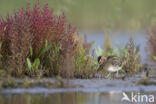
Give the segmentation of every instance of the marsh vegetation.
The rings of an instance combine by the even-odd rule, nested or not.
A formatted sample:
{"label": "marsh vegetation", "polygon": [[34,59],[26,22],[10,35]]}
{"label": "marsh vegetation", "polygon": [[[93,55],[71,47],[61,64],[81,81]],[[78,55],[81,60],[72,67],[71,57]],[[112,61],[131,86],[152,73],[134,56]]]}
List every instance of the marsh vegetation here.
{"label": "marsh vegetation", "polygon": [[[122,93],[117,91],[148,91],[146,92],[155,91],[156,79],[156,26],[154,20],[156,15],[154,1],[150,2],[147,0],[135,0],[135,2],[127,0],[101,0],[97,1],[91,0],[89,2],[86,0],[79,0],[75,1],[69,0],[46,0],[47,4],[43,1],[35,1],[31,0],[26,6],[26,0],[14,0],[8,2],[14,2],[16,1],[18,6],[15,7],[14,3],[9,3],[5,0],[0,0],[0,7],[2,16],[0,18],[0,102],[8,104],[14,103],[19,104],[23,103],[28,104],[52,103],[60,104],[65,103],[69,104],[69,98],[72,103],[93,103],[91,102],[99,103],[99,102],[108,104],[113,101],[118,104]],[[120,59],[124,59],[124,64],[119,72],[119,77],[111,78],[113,77],[107,78],[108,73],[104,70],[98,73],[99,64],[97,60],[97,56],[106,56],[104,57],[114,56]],[[139,28],[142,32],[137,32],[133,35],[133,30],[138,30]],[[4,3],[8,5],[8,8],[4,7]],[[102,100],[110,98],[108,102]],[[148,27],[150,31],[146,31]],[[116,35],[112,35],[113,31]],[[88,31],[85,34],[84,30]],[[13,12],[12,9],[16,9]]]}
{"label": "marsh vegetation", "polygon": [[37,2],[32,10],[28,4],[26,9],[22,8],[14,12],[14,16],[8,15],[6,19],[0,18],[0,26],[1,58],[1,71],[7,75],[20,78],[25,76],[34,77],[47,77],[60,75],[60,76],[68,78],[73,77],[88,77],[92,76],[96,66],[92,59],[87,57],[87,43],[84,44],[83,40],[79,38],[76,29],[72,25],[68,23],[66,19],[65,14],[61,14],[60,16],[54,15],[53,10],[49,8],[47,3],[43,8],[40,8],[39,2]]}
{"label": "marsh vegetation", "polygon": [[[132,75],[141,72],[143,66],[141,63],[140,50],[139,46],[136,46],[132,37],[131,36],[128,43],[124,46],[126,47],[121,47],[113,48],[110,40],[109,39],[109,34],[105,35],[104,50],[99,48],[95,48],[94,51],[95,53],[90,52],[93,43],[87,43],[87,37],[81,38],[77,29],[72,26],[67,20],[65,14],[56,15],[52,9],[48,7],[48,4],[46,4],[42,7],[39,1],[37,1],[32,9],[30,4],[27,4],[26,8],[21,8],[18,10],[14,11],[13,15],[8,14],[6,17],[1,17],[0,20],[0,68],[1,66],[0,73],[1,78],[8,77],[23,78],[25,77],[36,78],[53,77],[60,76],[64,78],[95,78],[97,73],[98,65],[96,58],[100,55],[109,56],[113,55],[122,58],[126,58],[126,64],[122,68],[121,74],[128,74]],[[155,58],[154,47],[155,47],[154,43],[155,35],[154,29],[151,29],[151,32],[149,32],[149,47],[151,51],[151,55],[154,60]]]}

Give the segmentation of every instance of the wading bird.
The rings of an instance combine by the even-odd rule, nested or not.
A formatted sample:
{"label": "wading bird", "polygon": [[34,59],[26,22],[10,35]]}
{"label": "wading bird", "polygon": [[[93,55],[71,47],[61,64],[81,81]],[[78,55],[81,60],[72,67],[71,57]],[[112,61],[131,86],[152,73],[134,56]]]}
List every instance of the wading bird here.
{"label": "wading bird", "polygon": [[[123,59],[116,56],[100,56],[97,58],[98,64],[99,62],[99,67],[97,71],[99,71],[103,70],[109,72],[108,76],[106,77],[110,76],[110,73],[115,73],[116,71],[118,75],[118,71],[122,69],[123,65],[126,63],[126,59],[124,57]],[[114,74],[113,77],[114,79]]]}

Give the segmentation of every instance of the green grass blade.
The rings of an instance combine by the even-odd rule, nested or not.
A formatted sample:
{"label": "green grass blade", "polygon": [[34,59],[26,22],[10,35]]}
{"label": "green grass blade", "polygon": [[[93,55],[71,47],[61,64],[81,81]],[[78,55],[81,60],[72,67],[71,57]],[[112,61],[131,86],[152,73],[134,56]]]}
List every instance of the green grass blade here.
{"label": "green grass blade", "polygon": [[54,46],[56,58],[56,60],[58,60],[59,54],[58,50],[59,50],[57,46],[55,44]]}
{"label": "green grass blade", "polygon": [[34,69],[38,69],[38,68],[40,64],[40,60],[41,59],[37,58],[34,60],[33,67]]}
{"label": "green grass blade", "polygon": [[33,68],[32,67],[32,66],[31,62],[29,58],[27,58],[27,64],[29,69]]}
{"label": "green grass blade", "polygon": [[30,50],[30,55],[32,58],[33,54],[33,50],[31,45]]}
{"label": "green grass blade", "polygon": [[38,58],[40,57],[51,48],[51,45],[47,45],[44,49],[43,47],[39,53]]}

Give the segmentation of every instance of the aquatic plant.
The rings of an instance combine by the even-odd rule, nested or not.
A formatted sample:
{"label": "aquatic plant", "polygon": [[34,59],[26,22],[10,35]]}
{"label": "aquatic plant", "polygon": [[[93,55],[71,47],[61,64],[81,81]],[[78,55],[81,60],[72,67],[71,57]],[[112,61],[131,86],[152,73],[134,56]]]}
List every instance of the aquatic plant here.
{"label": "aquatic plant", "polygon": [[27,65],[26,73],[30,75],[31,76],[32,76],[36,73],[39,74],[36,72],[40,71],[38,69],[40,65],[40,58],[44,53],[45,55],[45,51],[46,53],[49,49],[50,51],[51,45],[48,45],[47,41],[46,40],[45,46],[46,47],[44,47],[40,50],[38,54],[34,60],[32,60],[33,56],[33,50],[31,46],[30,49],[30,57],[26,59]]}
{"label": "aquatic plant", "polygon": [[126,64],[124,68],[125,68],[126,73],[131,75],[134,74],[138,73],[139,72],[141,68],[140,55],[139,50],[139,46],[135,46],[134,43],[134,41],[132,37],[129,39],[129,43],[126,45],[126,49],[124,57],[126,58]]}
{"label": "aquatic plant", "polygon": [[[113,48],[109,38],[109,36],[106,32],[105,36],[104,45],[104,50],[101,48],[100,47],[96,48],[95,49],[96,56],[104,55],[107,56],[113,56],[111,55],[119,56],[120,58],[120,54],[118,50],[118,49]],[[117,48],[122,49],[120,47]]]}
{"label": "aquatic plant", "polygon": [[155,63],[156,61],[156,29],[155,31],[156,25],[155,25],[150,29],[148,37],[148,45],[147,49],[150,50],[150,59],[152,59]]}
{"label": "aquatic plant", "polygon": [[80,71],[84,72],[84,70],[88,69],[93,70],[89,68],[94,64],[89,63],[90,59],[86,57],[87,52],[86,51],[83,43],[77,35],[76,29],[72,25],[68,23],[66,17],[64,13],[60,16],[54,15],[53,10],[48,7],[48,3],[44,5],[43,10],[40,6],[40,2],[36,2],[36,3],[32,10],[28,3],[26,9],[22,8],[14,12],[14,16],[9,15],[4,19],[0,18],[0,40],[1,44],[0,53],[2,57],[0,59],[2,63],[0,66],[9,75],[17,77],[21,77],[26,75],[32,77],[39,75],[39,72],[43,76],[55,76],[60,75],[64,77],[74,77],[76,74],[76,77],[80,77]]}

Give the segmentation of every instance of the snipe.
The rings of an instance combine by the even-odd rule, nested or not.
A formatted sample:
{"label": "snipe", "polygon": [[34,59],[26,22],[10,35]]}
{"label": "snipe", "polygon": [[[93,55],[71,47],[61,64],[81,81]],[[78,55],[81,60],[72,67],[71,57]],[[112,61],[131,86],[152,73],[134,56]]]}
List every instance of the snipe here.
{"label": "snipe", "polygon": [[127,62],[126,61],[124,57],[123,59],[116,56],[99,56],[97,59],[97,60],[99,64],[99,66],[98,71],[102,70],[106,71],[110,73],[113,73],[117,72],[118,74],[118,71],[122,69],[123,65]]}

